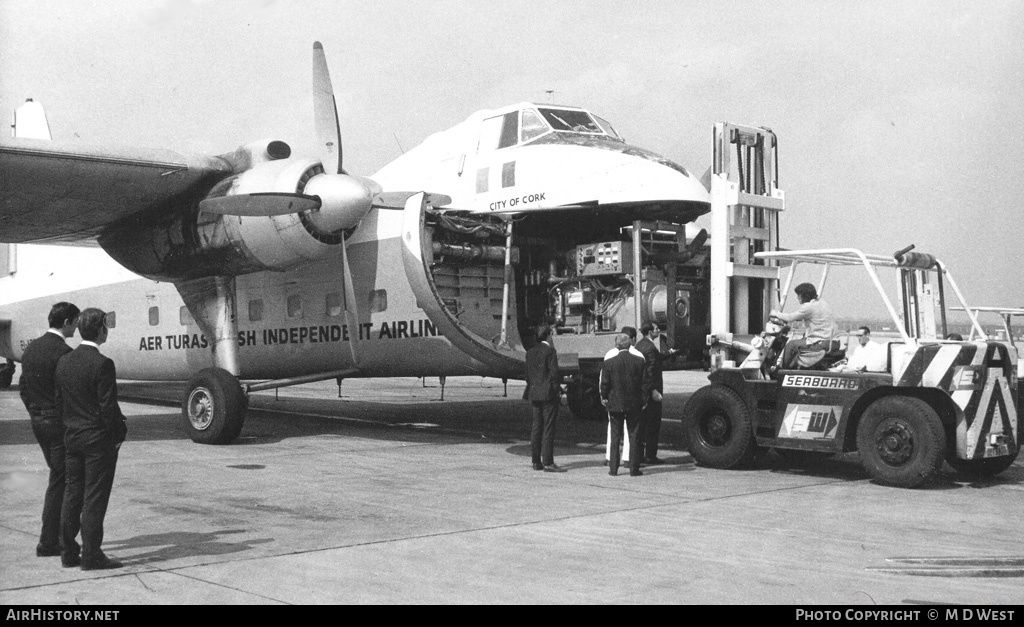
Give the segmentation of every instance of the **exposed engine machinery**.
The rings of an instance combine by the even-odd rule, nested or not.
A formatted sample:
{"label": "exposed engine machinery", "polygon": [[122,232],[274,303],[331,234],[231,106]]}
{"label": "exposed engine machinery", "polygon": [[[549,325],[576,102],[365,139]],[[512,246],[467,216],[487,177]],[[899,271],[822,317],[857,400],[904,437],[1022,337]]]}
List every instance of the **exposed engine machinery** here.
{"label": "exposed engine machinery", "polygon": [[340,243],[368,212],[379,189],[371,180],[344,174],[326,173],[318,159],[289,159],[290,148],[281,141],[251,144],[222,157],[236,173],[212,184],[205,196],[182,198],[170,207],[153,207],[157,217],[128,221],[110,228],[98,238],[100,245],[118,262],[137,273],[156,280],[180,280],[212,275],[241,275],[264,270],[288,270],[308,262],[340,256]]}
{"label": "exposed engine machinery", "polygon": [[[662,222],[642,222],[639,273],[634,272],[635,257],[631,221],[611,212],[595,213],[589,220],[577,213],[533,215],[516,218],[510,225],[497,218],[436,213],[426,221],[433,260],[430,265],[435,285],[451,313],[481,336],[497,340],[501,331],[502,307],[525,347],[531,344],[534,329],[541,324],[553,325],[558,336],[559,351],[577,354],[581,360],[599,360],[612,345],[610,335],[625,326],[635,325],[637,307],[642,321],[656,324],[670,332],[676,346],[690,353],[689,360],[700,361],[703,352],[708,299],[706,233],[687,240],[685,225]],[[507,280],[512,297],[505,306],[501,296]],[[510,274],[505,273],[506,246],[509,252]],[[639,291],[634,284],[634,274],[640,274]]]}

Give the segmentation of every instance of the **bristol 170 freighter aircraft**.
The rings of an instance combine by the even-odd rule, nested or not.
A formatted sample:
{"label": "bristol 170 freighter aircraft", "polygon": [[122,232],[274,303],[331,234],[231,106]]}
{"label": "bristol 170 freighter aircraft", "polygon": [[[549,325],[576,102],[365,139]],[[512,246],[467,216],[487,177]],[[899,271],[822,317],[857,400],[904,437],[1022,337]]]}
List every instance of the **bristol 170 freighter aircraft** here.
{"label": "bristol 170 freighter aircraft", "polygon": [[612,343],[609,334],[623,325],[649,321],[666,327],[675,346],[699,360],[705,342],[707,285],[706,234],[685,227],[710,210],[709,192],[688,170],[666,158],[626,143],[606,120],[577,107],[524,103],[476,113],[452,129],[434,135],[369,178],[348,174],[343,167],[338,115],[322,45],[313,47],[314,115],[322,158],[297,158],[283,141],[260,141],[215,158],[157,150],[100,148],[22,137],[0,140],[0,243],[95,244],[131,274],[125,280],[79,289],[45,290],[45,282],[13,275],[0,279],[0,356],[18,361],[26,344],[41,333],[51,304],[64,300],[109,311],[107,325],[116,327],[104,349],[126,379],[189,381],[182,409],[184,426],[197,443],[229,443],[241,432],[248,392],[329,378],[479,375],[500,378],[523,378],[525,353],[539,324],[550,323],[558,329],[556,342],[568,373],[592,372]]}

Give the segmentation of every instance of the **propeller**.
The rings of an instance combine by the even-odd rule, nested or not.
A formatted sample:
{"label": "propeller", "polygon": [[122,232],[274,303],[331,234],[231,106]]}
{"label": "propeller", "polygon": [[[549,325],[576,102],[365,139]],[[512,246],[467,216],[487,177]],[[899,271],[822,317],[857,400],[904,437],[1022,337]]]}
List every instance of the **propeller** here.
{"label": "propeller", "polygon": [[336,101],[323,47],[317,40],[313,46],[313,96],[315,131],[317,139],[324,152],[321,160],[325,172],[343,174],[341,136]]}
{"label": "propeller", "polygon": [[374,199],[383,189],[372,179],[348,175],[343,170],[340,128],[335,97],[323,47],[320,42],[314,42],[312,79],[315,133],[323,152],[321,160],[324,172],[311,177],[298,193],[245,193],[206,199],[200,202],[200,209],[206,212],[243,217],[267,217],[304,214],[306,225],[323,234],[334,234],[355,227],[372,208]]}
{"label": "propeller", "polygon": [[[316,140],[322,151],[321,160],[324,172],[311,177],[299,193],[259,193],[239,194],[203,200],[199,205],[203,211],[217,214],[250,217],[266,217],[305,214],[307,225],[324,234],[334,234],[355,227],[373,207],[383,210],[404,210],[406,200],[417,192],[384,192],[377,182],[369,178],[349,175],[344,170],[340,127],[336,100],[323,46],[318,40],[313,45],[312,76],[313,109]],[[427,204],[436,207],[451,204],[451,198],[442,194],[427,194]]]}

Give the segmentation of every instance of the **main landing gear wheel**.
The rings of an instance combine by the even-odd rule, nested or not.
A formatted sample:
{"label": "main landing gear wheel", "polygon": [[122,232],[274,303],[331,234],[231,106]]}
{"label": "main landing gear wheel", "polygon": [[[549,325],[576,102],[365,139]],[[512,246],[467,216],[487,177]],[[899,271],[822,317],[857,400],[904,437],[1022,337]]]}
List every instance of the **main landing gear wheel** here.
{"label": "main landing gear wheel", "polygon": [[247,405],[247,401],[237,378],[226,370],[219,368],[208,368],[199,372],[189,381],[188,390],[183,400],[182,408],[183,424],[191,439],[195,442],[205,444],[228,444],[238,436],[242,429]]}
{"label": "main landing gear wheel", "polygon": [[722,385],[711,385],[700,389],[692,395],[684,409],[683,429],[688,439],[690,453],[699,465],[717,468],[732,468],[748,463],[753,459],[757,446],[753,436],[751,420],[745,402],[732,390]]}
{"label": "main landing gear wheel", "polygon": [[946,437],[944,428],[936,412],[924,401],[911,397],[890,396],[878,400],[869,406],[861,418],[857,431],[857,443],[863,467],[871,477],[884,484],[907,488],[916,487],[934,475],[941,465],[945,451]]}
{"label": "main landing gear wheel", "polygon": [[956,457],[955,453],[947,457],[947,461],[960,477],[966,480],[974,480],[983,479],[994,476],[1008,469],[1016,460],[1019,450],[1007,456],[983,459],[965,460]]}
{"label": "main landing gear wheel", "polygon": [[567,386],[567,403],[574,416],[579,419],[593,421],[607,420],[607,412],[601,402],[598,380],[598,376],[584,375],[575,375]]}
{"label": "main landing gear wheel", "polygon": [[10,387],[12,383],[16,368],[15,363],[5,363],[0,365],[0,389],[6,389]]}

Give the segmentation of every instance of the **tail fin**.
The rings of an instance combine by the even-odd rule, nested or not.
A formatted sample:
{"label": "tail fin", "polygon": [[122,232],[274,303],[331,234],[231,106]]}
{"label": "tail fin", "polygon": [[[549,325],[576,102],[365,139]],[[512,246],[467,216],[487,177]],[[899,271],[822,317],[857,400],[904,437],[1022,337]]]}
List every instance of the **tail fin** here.
{"label": "tail fin", "polygon": [[42,103],[35,102],[30,97],[26,102],[17,108],[14,113],[12,128],[12,137],[52,140]]}

